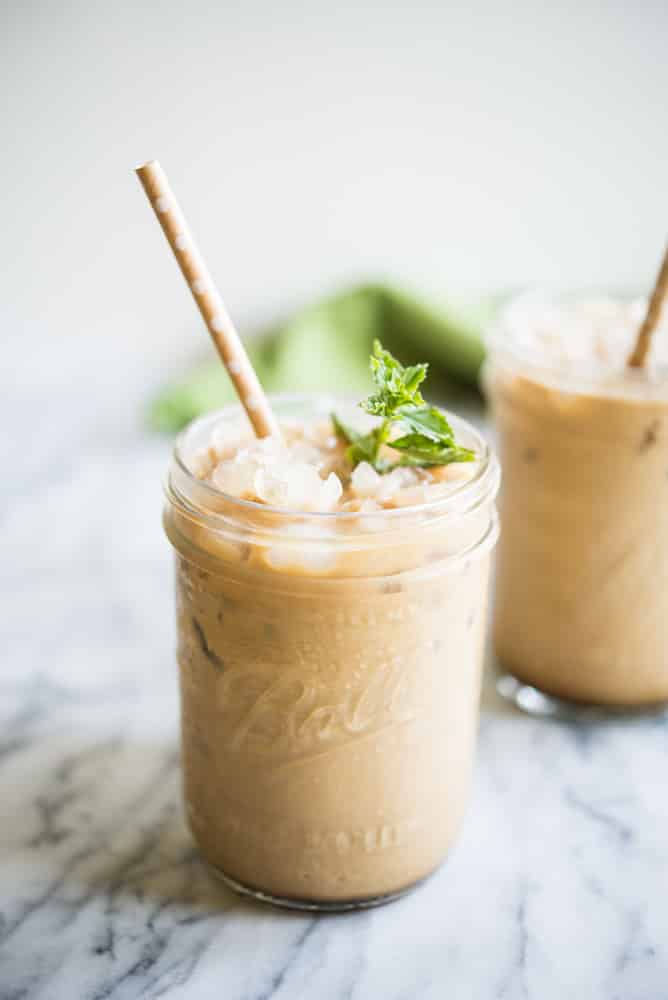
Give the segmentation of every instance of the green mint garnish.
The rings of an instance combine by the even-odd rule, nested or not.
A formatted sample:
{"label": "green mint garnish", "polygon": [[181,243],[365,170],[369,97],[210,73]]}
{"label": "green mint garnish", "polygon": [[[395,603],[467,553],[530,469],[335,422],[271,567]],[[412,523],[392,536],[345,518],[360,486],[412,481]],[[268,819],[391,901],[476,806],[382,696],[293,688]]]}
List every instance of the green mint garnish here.
{"label": "green mint garnish", "polygon": [[[475,460],[475,452],[456,444],[453,431],[446,417],[439,409],[426,403],[419,389],[426,377],[428,368],[427,363],[404,367],[375,339],[370,364],[375,392],[359,405],[368,413],[383,419],[370,432],[363,434],[345,425],[333,413],[331,418],[335,433],[348,444],[346,454],[353,467],[365,460],[380,473],[385,473],[398,466],[426,467]],[[390,461],[380,456],[380,449],[385,444],[398,453],[398,461]]]}

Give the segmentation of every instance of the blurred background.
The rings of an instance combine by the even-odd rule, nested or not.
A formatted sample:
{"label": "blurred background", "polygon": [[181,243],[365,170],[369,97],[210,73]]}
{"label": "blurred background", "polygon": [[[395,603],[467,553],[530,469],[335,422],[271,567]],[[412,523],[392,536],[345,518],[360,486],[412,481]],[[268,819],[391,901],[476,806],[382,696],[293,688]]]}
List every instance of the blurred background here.
{"label": "blurred background", "polygon": [[161,160],[238,324],[248,331],[327,293],[370,278],[394,281],[416,290],[467,298],[537,282],[645,289],[650,284],[663,248],[668,205],[666,113],[668,9],[664,2],[504,3],[325,3],[261,0],[176,3],[24,2],[3,4],[0,70],[5,96],[1,125],[5,141],[1,256],[3,329],[31,344],[30,379],[47,384],[58,377],[54,358],[68,340],[87,341],[87,357],[104,359],[114,347],[137,361],[128,377],[141,374],[148,389],[187,355],[209,350],[203,330],[131,168],[153,156]]}

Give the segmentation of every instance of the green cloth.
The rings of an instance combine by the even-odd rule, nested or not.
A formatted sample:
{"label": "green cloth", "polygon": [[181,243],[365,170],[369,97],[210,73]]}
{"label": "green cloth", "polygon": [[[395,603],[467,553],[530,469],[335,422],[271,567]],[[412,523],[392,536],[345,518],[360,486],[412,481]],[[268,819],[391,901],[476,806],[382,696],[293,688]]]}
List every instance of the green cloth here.
{"label": "green cloth", "polygon": [[[450,398],[463,387],[477,388],[477,376],[484,355],[481,330],[493,313],[493,301],[467,307],[432,304],[392,287],[366,284],[305,308],[282,323],[251,338],[246,348],[266,392],[317,390],[364,396],[370,391],[369,357],[374,337],[405,363],[430,362],[430,390]],[[166,387],[151,403],[148,420],[153,428],[173,433],[202,412],[215,409],[234,399],[234,389],[220,361],[213,357],[188,374],[184,379]]]}

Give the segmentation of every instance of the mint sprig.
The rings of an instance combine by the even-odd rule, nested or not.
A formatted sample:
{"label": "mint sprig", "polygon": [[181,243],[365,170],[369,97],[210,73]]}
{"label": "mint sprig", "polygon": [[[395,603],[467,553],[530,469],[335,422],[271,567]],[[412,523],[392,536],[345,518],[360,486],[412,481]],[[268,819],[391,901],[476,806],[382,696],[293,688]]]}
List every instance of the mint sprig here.
{"label": "mint sprig", "polygon": [[[457,445],[452,428],[444,414],[437,408],[426,403],[419,388],[427,376],[428,367],[426,363],[404,367],[375,339],[370,364],[375,392],[359,405],[368,413],[382,418],[381,422],[368,433],[363,434],[345,425],[333,413],[331,418],[335,433],[348,444],[346,454],[353,467],[365,460],[379,472],[384,473],[398,466],[427,467],[475,460],[475,452]],[[387,445],[399,455],[395,462],[381,456],[380,452],[383,445]]]}
{"label": "mint sprig", "polygon": [[347,456],[354,466],[365,460],[373,465],[376,461],[379,445],[376,440],[377,428],[367,434],[363,434],[344,424],[339,419],[335,414],[331,414],[331,419],[336,435],[348,443]]}

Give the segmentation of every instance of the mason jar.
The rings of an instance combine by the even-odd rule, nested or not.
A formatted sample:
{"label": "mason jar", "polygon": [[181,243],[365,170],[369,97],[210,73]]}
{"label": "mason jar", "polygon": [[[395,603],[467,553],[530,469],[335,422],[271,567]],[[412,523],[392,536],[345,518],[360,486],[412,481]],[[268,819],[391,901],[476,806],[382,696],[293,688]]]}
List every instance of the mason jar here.
{"label": "mason jar", "polygon": [[[309,909],[342,909],[371,905],[393,898],[433,872],[446,855],[460,825],[468,797],[477,728],[491,550],[498,536],[495,500],[499,479],[498,463],[480,435],[467,422],[449,416],[460,443],[476,450],[478,461],[472,479],[455,483],[445,498],[418,506],[370,513],[296,513],[226,496],[192,474],[197,457],[217,433],[233,431],[243,417],[236,405],[196,420],[178,437],[169,474],[164,524],[176,556],[176,606],[182,717],[182,754],[185,804],[191,831],[206,862],[234,889],[274,903]],[[311,421],[335,411],[354,422],[351,404],[338,400],[285,395],[271,400],[277,417]]]}
{"label": "mason jar", "polygon": [[551,363],[530,348],[533,299],[530,295],[508,305],[490,333],[483,381],[493,409],[504,478],[501,506],[502,535],[497,554],[493,642],[501,673],[498,691],[532,713],[591,719],[606,714],[662,710],[668,699],[668,370],[657,365],[648,371],[618,367],[584,355],[574,366]]}

